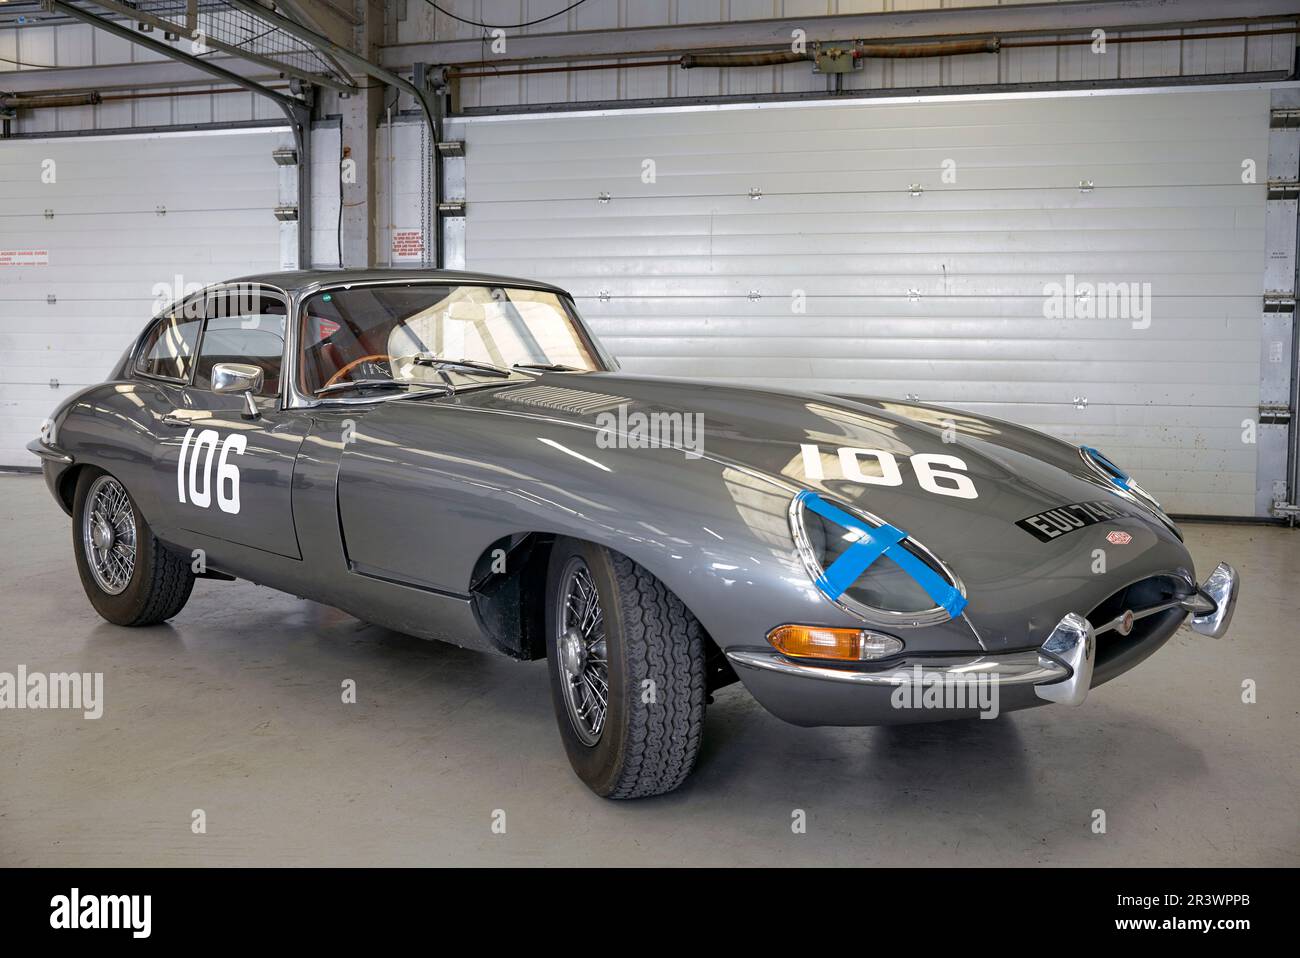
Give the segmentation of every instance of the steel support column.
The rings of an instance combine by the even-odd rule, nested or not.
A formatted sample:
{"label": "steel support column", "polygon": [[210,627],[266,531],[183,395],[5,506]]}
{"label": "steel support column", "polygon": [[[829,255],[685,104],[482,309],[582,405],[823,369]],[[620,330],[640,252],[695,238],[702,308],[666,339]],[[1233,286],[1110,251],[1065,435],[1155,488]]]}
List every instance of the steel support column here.
{"label": "steel support column", "polygon": [[[282,30],[332,55],[345,64],[368,76],[397,88],[413,97],[421,109],[430,133],[432,155],[437,155],[437,145],[441,140],[441,117],[436,97],[427,83],[413,83],[372,62],[365,57],[251,0],[228,0],[233,6],[255,15]],[[432,263],[436,269],[442,265],[442,246],[435,216],[434,227],[428,231],[427,243],[432,247]],[[436,204],[441,200],[436,173],[426,185],[430,193],[430,203],[436,211]],[[431,163],[431,170],[437,171],[438,166],[436,160]]]}

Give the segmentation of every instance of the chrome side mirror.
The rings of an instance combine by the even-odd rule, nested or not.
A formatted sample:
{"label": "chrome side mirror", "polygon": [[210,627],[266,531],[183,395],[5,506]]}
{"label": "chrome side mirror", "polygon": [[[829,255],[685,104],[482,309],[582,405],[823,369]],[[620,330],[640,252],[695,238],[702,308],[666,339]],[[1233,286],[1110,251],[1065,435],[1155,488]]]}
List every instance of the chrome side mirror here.
{"label": "chrome side mirror", "polygon": [[216,394],[243,394],[245,402],[244,418],[255,419],[261,417],[254,396],[263,388],[264,376],[263,370],[256,365],[237,363],[218,363],[213,366],[211,374],[211,389]]}

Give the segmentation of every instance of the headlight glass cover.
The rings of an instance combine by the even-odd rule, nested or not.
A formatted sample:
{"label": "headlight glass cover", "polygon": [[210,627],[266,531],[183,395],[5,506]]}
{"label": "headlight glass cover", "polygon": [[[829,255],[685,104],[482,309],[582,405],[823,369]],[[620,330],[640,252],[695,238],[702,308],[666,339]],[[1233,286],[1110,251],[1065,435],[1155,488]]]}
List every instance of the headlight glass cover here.
{"label": "headlight glass cover", "polygon": [[805,569],[821,592],[837,605],[871,624],[894,627],[911,627],[938,624],[960,614],[966,603],[964,586],[955,573],[925,546],[879,517],[845,503],[805,491],[794,498],[789,509],[792,534]]}
{"label": "headlight glass cover", "polygon": [[1164,515],[1164,510],[1160,503],[1137,483],[1131,476],[1098,450],[1088,446],[1080,446],[1080,454],[1092,473],[1110,484]]}

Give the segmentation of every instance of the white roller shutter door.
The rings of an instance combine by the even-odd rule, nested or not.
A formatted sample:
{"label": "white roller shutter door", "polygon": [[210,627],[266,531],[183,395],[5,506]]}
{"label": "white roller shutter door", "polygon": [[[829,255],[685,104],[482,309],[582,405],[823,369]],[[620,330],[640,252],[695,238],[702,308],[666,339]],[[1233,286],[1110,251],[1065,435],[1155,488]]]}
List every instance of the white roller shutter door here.
{"label": "white roller shutter door", "polygon": [[[823,391],[921,398],[1023,422],[1104,449],[1177,512],[1252,515],[1256,506],[1256,450],[1242,440],[1242,422],[1258,415],[1270,92],[1245,89],[1068,97],[1056,96],[478,118],[451,127],[466,143],[466,266],[550,280],[573,290],[594,326],[630,371],[745,380]],[[1118,315],[1117,291],[1133,295],[1139,314]],[[1241,182],[1245,160],[1256,163],[1258,183]],[[1141,308],[1150,283],[1149,327]]]}

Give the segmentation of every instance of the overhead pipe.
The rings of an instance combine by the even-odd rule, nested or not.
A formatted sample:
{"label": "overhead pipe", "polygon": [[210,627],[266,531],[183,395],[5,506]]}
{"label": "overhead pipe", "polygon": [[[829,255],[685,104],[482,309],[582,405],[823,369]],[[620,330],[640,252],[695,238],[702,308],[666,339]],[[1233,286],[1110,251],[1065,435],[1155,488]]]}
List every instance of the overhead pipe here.
{"label": "overhead pipe", "polygon": [[39,94],[0,94],[0,109],[27,110],[49,108],[91,106],[101,104],[101,95],[95,91],[82,92]]}
{"label": "overhead pipe", "polygon": [[855,47],[852,52],[854,59],[877,58],[918,58],[988,53],[998,53],[1002,42],[996,38],[981,39],[948,41],[928,43],[904,44],[865,44]]}
{"label": "overhead pipe", "polygon": [[[786,51],[759,53],[714,53],[686,54],[675,57],[605,63],[506,68],[492,67],[486,62],[469,64],[480,69],[450,68],[448,79],[464,79],[641,68],[678,65],[686,69],[706,67],[756,67],[815,61],[815,54]],[[943,43],[897,44],[864,44],[854,52],[855,58],[908,58],[997,52],[1002,49],[1067,47],[1092,44],[1096,41],[1089,36],[1082,38],[1057,38],[1014,40],[991,38]],[[1107,36],[1107,44],[1148,43],[1190,40],[1243,39],[1300,33],[1300,28],[1291,26],[1246,31],[1230,30],[1199,33],[1128,36]]]}
{"label": "overhead pipe", "polygon": [[[743,53],[690,53],[667,59],[607,64],[573,64],[561,66],[525,67],[515,69],[449,70],[448,75],[450,79],[579,72],[594,70],[676,65],[684,69],[701,68],[730,68],[776,66],[816,60],[816,51],[797,52],[786,50],[782,51]],[[876,58],[912,58],[998,52],[1000,40],[988,39],[915,44],[860,44],[854,48],[836,47],[852,55],[853,59]]]}
{"label": "overhead pipe", "polygon": [[[842,45],[838,47],[851,55],[854,60],[919,58],[987,53],[997,53],[1001,42],[995,38],[949,41],[910,44],[896,43]],[[787,51],[730,54],[724,53],[685,54],[679,59],[682,69],[712,67],[757,67],[781,65],[816,60],[817,53],[814,49],[802,52]]]}
{"label": "overhead pipe", "polygon": [[[114,93],[102,94],[97,91],[71,91],[55,93],[36,93],[16,95],[0,93],[0,109],[23,109],[28,110],[99,105],[103,103],[152,99],[165,99],[247,93],[247,89],[240,87],[223,87],[186,90],[165,90],[154,92]],[[268,86],[273,92],[290,89],[286,84]]]}
{"label": "overhead pipe", "polygon": [[807,52],[779,51],[762,53],[718,53],[686,54],[680,57],[678,64],[684,69],[715,67],[756,67],[781,65],[814,60],[814,54]]}

